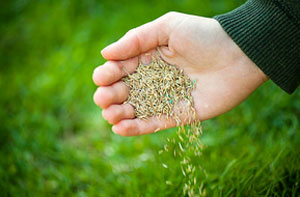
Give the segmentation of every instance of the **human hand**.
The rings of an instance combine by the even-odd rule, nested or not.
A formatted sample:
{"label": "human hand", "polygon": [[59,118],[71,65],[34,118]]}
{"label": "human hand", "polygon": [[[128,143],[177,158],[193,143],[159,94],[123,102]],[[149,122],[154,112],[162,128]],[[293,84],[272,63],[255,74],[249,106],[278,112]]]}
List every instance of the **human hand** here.
{"label": "human hand", "polygon": [[174,120],[164,118],[152,117],[147,120],[136,119],[134,115],[134,110],[132,106],[128,104],[121,104],[128,98],[128,87],[120,79],[127,75],[123,68],[130,73],[134,72],[138,65],[139,57],[143,61],[149,61],[146,53],[157,47],[163,59],[169,63],[181,67],[189,78],[197,81],[196,87],[192,93],[197,119],[201,121],[215,117],[224,113],[234,108],[247,98],[251,93],[268,79],[266,75],[249,59],[224,31],[218,22],[213,19],[183,14],[174,12],[171,12],[151,22],[131,30],[127,33],[119,40],[103,49],[101,53],[107,61],[104,65],[96,68],[93,75],[93,79],[96,85],[100,86],[94,94],[94,102],[103,109],[102,113],[104,118],[110,123],[114,125],[112,129],[116,133],[123,136],[132,136],[152,133],[158,129],[164,129],[177,126]]}

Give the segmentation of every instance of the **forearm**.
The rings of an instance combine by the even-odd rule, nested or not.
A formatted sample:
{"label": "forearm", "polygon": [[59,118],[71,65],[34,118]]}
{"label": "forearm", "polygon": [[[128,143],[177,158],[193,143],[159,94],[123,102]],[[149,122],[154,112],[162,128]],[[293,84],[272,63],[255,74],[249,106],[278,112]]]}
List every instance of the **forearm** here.
{"label": "forearm", "polygon": [[[294,1],[290,1],[290,4],[286,5],[282,2],[278,1],[264,0],[248,0],[245,4],[229,13],[215,17],[227,33],[243,51],[268,77],[284,90],[289,93],[291,93],[296,89],[300,82],[300,47],[299,6],[300,2]],[[292,6],[294,2],[295,6]]]}

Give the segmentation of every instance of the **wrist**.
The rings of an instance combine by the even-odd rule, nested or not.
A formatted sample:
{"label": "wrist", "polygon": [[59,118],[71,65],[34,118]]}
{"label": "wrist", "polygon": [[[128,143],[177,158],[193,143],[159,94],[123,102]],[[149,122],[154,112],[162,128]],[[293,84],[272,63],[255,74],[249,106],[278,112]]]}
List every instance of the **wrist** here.
{"label": "wrist", "polygon": [[221,48],[221,57],[217,57],[225,60],[226,64],[230,65],[228,66],[233,66],[233,69],[239,69],[243,75],[250,77],[252,81],[256,81],[252,84],[256,84],[256,88],[266,82],[269,78],[244,52],[242,50],[234,41],[224,30],[220,24],[217,20],[214,20],[216,29],[214,30],[218,32],[217,45],[220,50]]}

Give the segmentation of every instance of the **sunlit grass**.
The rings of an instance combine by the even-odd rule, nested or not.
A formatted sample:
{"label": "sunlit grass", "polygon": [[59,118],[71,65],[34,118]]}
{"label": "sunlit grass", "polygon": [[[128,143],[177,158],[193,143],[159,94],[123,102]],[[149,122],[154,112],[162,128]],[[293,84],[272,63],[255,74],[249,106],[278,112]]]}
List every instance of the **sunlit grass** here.
{"label": "sunlit grass", "polygon": [[[1,5],[0,42],[0,86],[1,90],[0,103],[0,159],[0,196],[46,196],[51,195],[72,196],[181,196],[183,179],[178,159],[168,154],[158,155],[158,151],[162,148],[167,137],[175,135],[175,130],[164,131],[151,135],[128,138],[117,136],[111,132],[111,126],[101,118],[101,111],[94,104],[92,98],[95,87],[92,82],[91,77],[94,68],[104,62],[99,52],[104,46],[114,41],[131,28],[149,21],[170,10],[176,10],[201,15],[210,16],[230,10],[243,2],[230,0],[220,2],[216,1],[160,1],[124,1],[120,2],[110,1],[41,1],[37,2],[25,1],[10,1]],[[299,186],[300,176],[300,151],[299,147],[300,117],[300,90],[291,96],[286,94],[273,84],[269,82],[258,90],[244,103],[229,113],[203,123],[204,134],[202,140],[206,147],[200,160],[193,161],[201,164],[207,173],[199,175],[209,196],[298,196],[300,192]],[[160,163],[166,162],[169,168],[165,169]],[[171,181],[172,185],[167,185],[166,180]]]}

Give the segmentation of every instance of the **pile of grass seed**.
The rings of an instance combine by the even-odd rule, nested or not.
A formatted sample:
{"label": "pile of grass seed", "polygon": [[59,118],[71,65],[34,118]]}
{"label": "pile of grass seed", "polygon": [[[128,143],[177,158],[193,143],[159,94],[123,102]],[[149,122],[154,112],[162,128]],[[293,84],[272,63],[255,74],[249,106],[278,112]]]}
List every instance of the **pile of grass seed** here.
{"label": "pile of grass seed", "polygon": [[174,107],[179,105],[179,102],[185,102],[190,111],[194,111],[193,108],[193,100],[191,93],[194,87],[194,83],[184,74],[182,69],[178,69],[162,60],[157,54],[156,56],[152,57],[152,62],[148,65],[144,65],[140,63],[135,73],[129,75],[123,79],[123,80],[129,88],[129,99],[124,103],[128,103],[133,106],[135,110],[135,114],[137,118],[143,119],[154,116],[159,116],[164,115],[168,117],[176,117],[175,111]]}
{"label": "pile of grass seed", "polygon": [[[170,152],[172,146],[173,157],[181,157],[180,167],[183,175],[186,180],[183,189],[184,195],[188,194],[188,196],[205,196],[205,189],[203,189],[203,184],[197,183],[196,173],[196,169],[201,169],[201,166],[196,167],[192,163],[190,155],[201,156],[202,144],[199,138],[202,132],[199,124],[195,122],[196,116],[193,99],[191,94],[196,85],[196,81],[192,81],[184,74],[183,70],[169,64],[162,59],[158,53],[152,56],[152,60],[150,64],[144,65],[140,62],[135,72],[122,79],[129,88],[129,96],[125,103],[131,104],[134,108],[136,117],[142,119],[146,119],[153,116],[159,117],[163,115],[169,118],[173,118],[177,123],[178,129],[176,138],[170,139],[168,137],[166,144],[159,154]],[[190,127],[187,129],[183,126],[183,122],[190,124]],[[192,117],[183,121],[178,117],[185,117]],[[178,107],[183,103],[185,104],[184,110]],[[167,179],[166,184],[171,185],[171,181]],[[164,168],[168,168],[167,164],[162,163]]]}

